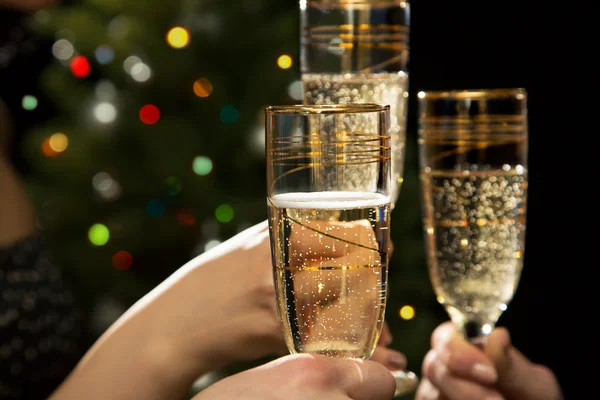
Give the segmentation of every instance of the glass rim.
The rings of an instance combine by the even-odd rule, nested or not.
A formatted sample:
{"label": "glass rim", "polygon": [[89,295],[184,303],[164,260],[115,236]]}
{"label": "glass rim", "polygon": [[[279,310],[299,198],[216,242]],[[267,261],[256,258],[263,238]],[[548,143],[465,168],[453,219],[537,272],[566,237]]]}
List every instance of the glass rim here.
{"label": "glass rim", "polygon": [[353,6],[360,6],[364,5],[371,6],[376,6],[380,4],[398,4],[401,8],[405,8],[410,5],[411,0],[381,0],[377,1],[369,0],[300,0],[301,6],[306,6],[306,4],[313,5],[315,4],[320,5],[330,5]]}
{"label": "glass rim", "polygon": [[385,104],[367,103],[347,103],[345,104],[323,105],[284,105],[270,106],[266,107],[265,112],[271,115],[289,114],[302,115],[335,114],[365,113],[376,112],[383,112],[390,111],[390,105]]}
{"label": "glass rim", "polygon": [[506,98],[511,97],[524,98],[527,94],[526,88],[516,87],[514,88],[492,88],[470,89],[435,90],[423,90],[419,91],[417,96],[420,100],[429,99],[456,99],[460,100],[465,99]]}

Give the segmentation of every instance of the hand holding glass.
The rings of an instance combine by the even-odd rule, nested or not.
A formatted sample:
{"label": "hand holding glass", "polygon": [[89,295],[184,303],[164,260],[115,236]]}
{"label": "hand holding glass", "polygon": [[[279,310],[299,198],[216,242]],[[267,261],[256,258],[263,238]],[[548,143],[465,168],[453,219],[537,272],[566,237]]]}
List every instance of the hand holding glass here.
{"label": "hand holding glass", "polygon": [[439,303],[445,307],[451,319],[472,342],[482,345],[513,297],[521,275],[525,245],[528,140],[526,94],[524,89],[486,89],[488,90],[419,92],[419,127],[420,171],[427,257],[430,277]]}
{"label": "hand holding glass", "polygon": [[390,167],[389,106],[362,104],[352,105],[270,107],[266,109],[266,147],[269,218],[272,255],[278,309],[286,342],[291,353],[311,353],[337,357],[364,359],[370,358],[377,344],[384,321],[387,288],[390,209]]}

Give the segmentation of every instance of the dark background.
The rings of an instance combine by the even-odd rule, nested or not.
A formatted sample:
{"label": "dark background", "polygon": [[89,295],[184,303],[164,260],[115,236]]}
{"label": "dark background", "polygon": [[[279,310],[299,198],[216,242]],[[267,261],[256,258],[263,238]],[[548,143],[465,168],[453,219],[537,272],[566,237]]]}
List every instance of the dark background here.
{"label": "dark background", "polygon": [[[551,7],[532,1],[509,2],[489,1],[436,1],[414,0],[411,4],[411,52],[409,65],[410,93],[407,152],[416,152],[416,93],[420,90],[522,87],[528,91],[529,125],[529,185],[527,239],[524,270],[516,296],[498,324],[509,327],[515,345],[534,361],[549,366],[558,376],[567,399],[583,398],[594,381],[591,375],[596,341],[595,315],[590,306],[594,271],[597,262],[593,242],[590,247],[585,242],[598,236],[590,220],[595,216],[591,186],[584,176],[598,170],[593,159],[583,157],[583,149],[589,141],[580,137],[594,133],[576,128],[576,122],[583,122],[579,106],[582,98],[575,79],[583,73],[578,66],[579,36],[574,33],[579,22],[574,11],[563,4]],[[31,46],[19,47],[23,54],[7,68],[0,68],[0,97],[6,101],[13,117],[17,134],[23,134],[52,115],[53,110],[37,87],[36,77],[51,59],[48,42],[33,37]],[[34,117],[20,107],[22,88],[40,98],[40,108]],[[10,24],[18,23],[19,14],[0,11],[0,35],[6,35]],[[413,190],[402,190],[398,204],[410,204],[417,213],[418,202]],[[27,164],[17,151],[14,159],[25,176],[30,172]],[[438,306],[434,314],[439,321],[446,319],[445,312]],[[421,361],[409,359],[409,367],[417,368]],[[296,8],[296,2],[291,0],[283,7]],[[406,344],[394,342],[399,349],[406,350]],[[407,157],[407,162],[416,163],[416,157]],[[410,325],[398,325],[398,329],[410,329]],[[402,236],[394,241],[401,247]]]}

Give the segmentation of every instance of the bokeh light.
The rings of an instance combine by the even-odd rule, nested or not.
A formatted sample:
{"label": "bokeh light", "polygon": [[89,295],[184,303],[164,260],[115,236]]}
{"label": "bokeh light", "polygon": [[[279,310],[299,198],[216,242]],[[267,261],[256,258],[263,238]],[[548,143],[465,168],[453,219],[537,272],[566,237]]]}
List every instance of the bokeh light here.
{"label": "bokeh light", "polygon": [[145,63],[139,62],[132,67],[130,72],[131,76],[135,81],[140,82],[145,82],[149,80],[152,76],[152,72],[149,66]]}
{"label": "bokeh light", "polygon": [[115,54],[114,50],[108,45],[102,45],[98,47],[97,47],[95,51],[95,57],[99,64],[108,64],[114,60]]}
{"label": "bokeh light", "polygon": [[292,59],[289,55],[283,54],[277,59],[277,65],[282,69],[289,69],[292,65]]}
{"label": "bokeh light", "polygon": [[158,218],[164,215],[166,209],[165,205],[163,201],[159,199],[152,199],[147,203],[146,210],[147,214],[152,217],[154,218]]}
{"label": "bokeh light", "polygon": [[144,106],[140,110],[139,115],[140,119],[144,124],[148,124],[150,125],[154,124],[158,122],[160,118],[160,111],[155,105],[149,104]]}
{"label": "bokeh light", "polygon": [[41,148],[41,152],[44,156],[49,157],[56,157],[59,153],[53,150],[50,145],[50,137],[46,137],[42,143]]}
{"label": "bokeh light", "polygon": [[239,118],[239,112],[236,107],[235,107],[231,105],[228,105],[223,107],[220,113],[220,118],[222,122],[228,124],[232,124],[236,122]]}
{"label": "bokeh light", "polygon": [[61,153],[65,151],[68,147],[69,143],[69,140],[66,134],[62,133],[58,132],[60,133],[55,133],[49,137],[49,145],[52,150],[57,153]]}
{"label": "bokeh light", "polygon": [[129,252],[124,250],[120,250],[115,253],[112,258],[112,263],[114,267],[119,270],[128,270],[132,266],[133,262],[133,257]]}
{"label": "bokeh light", "polygon": [[38,101],[36,97],[32,95],[25,95],[22,99],[22,107],[26,110],[31,111],[35,109],[38,105]]}
{"label": "bokeh light", "polygon": [[222,242],[216,239],[212,239],[207,242],[204,247],[204,251],[208,251],[217,246]]}
{"label": "bokeh light", "polygon": [[171,28],[168,32],[166,38],[169,45],[174,48],[179,49],[186,47],[189,43],[190,37],[188,30],[179,26]]}
{"label": "bokeh light", "polygon": [[79,56],[74,57],[71,61],[70,65],[70,69],[73,75],[78,78],[84,78],[88,76],[91,70],[90,64],[87,58],[84,56],[79,55]]}
{"label": "bokeh light", "polygon": [[93,245],[99,246],[103,246],[109,241],[110,237],[110,232],[107,226],[98,222],[97,224],[92,225],[88,232],[88,237],[90,241]]}
{"label": "bokeh light", "polygon": [[97,104],[94,108],[93,113],[95,119],[99,122],[104,124],[108,124],[115,121],[117,116],[117,112],[116,108],[112,103],[108,102],[102,102]]}
{"label": "bokeh light", "polygon": [[415,311],[413,307],[408,305],[404,305],[406,306],[401,307],[399,311],[399,315],[402,319],[406,320],[410,320],[414,318],[415,314]]}
{"label": "bokeh light", "polygon": [[53,44],[52,49],[52,53],[57,59],[62,60],[67,60],[73,56],[74,52],[74,47],[71,42],[65,39],[59,39]]}
{"label": "bokeh light", "polygon": [[129,17],[123,14],[120,14],[115,17],[109,22],[107,27],[108,35],[114,39],[119,41],[125,39],[131,31],[132,24]]}
{"label": "bokeh light", "polygon": [[168,195],[171,196],[175,196],[181,191],[182,187],[182,185],[180,181],[174,176],[169,176],[165,181],[166,190]]}
{"label": "bokeh light", "polygon": [[104,101],[114,100],[117,94],[117,90],[115,86],[111,81],[107,80],[102,80],[97,83],[95,90],[95,94],[98,99]]}
{"label": "bokeh light", "polygon": [[193,171],[198,175],[203,176],[208,175],[212,171],[213,165],[212,161],[208,157],[204,156],[198,156],[193,159],[192,167]]}
{"label": "bokeh light", "polygon": [[143,63],[141,59],[137,56],[133,55],[126,58],[123,63],[123,67],[125,71],[129,74],[131,74],[132,68],[139,63]]}
{"label": "bokeh light", "polygon": [[231,221],[234,217],[234,211],[232,207],[226,204],[221,204],[223,205],[218,206],[216,210],[215,211],[215,216],[219,222],[226,223]]}
{"label": "bokeh light", "polygon": [[103,199],[107,200],[111,200],[115,199],[119,196],[121,192],[121,188],[119,183],[109,174],[105,172],[99,172],[95,174],[92,180],[92,184],[94,188]]}
{"label": "bokeh light", "polygon": [[293,82],[288,86],[288,95],[294,100],[301,101],[303,98],[303,85],[301,80],[297,80]]}
{"label": "bokeh light", "polygon": [[181,225],[188,226],[193,226],[196,222],[196,218],[192,212],[188,210],[179,210],[176,215],[177,222]]}
{"label": "bokeh light", "polygon": [[213,86],[211,82],[206,78],[200,78],[194,82],[193,89],[195,94],[199,97],[206,98],[204,97],[209,97],[213,90]]}

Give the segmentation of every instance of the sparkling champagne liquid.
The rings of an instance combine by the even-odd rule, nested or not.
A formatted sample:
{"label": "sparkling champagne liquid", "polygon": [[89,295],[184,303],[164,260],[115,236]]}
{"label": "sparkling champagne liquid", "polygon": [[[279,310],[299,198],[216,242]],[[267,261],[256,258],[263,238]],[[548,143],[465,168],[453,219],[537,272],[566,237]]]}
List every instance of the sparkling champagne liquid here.
{"label": "sparkling champagne liquid", "polygon": [[483,328],[484,333],[491,329],[512,298],[517,286],[522,268],[525,236],[525,216],[527,189],[527,171],[522,167],[505,165],[503,169],[493,170],[479,170],[476,165],[462,171],[434,170],[426,168],[422,174],[425,206],[425,223],[428,260],[431,280],[439,301],[446,309],[453,320],[461,325],[472,323]]}
{"label": "sparkling champagne liquid", "polygon": [[336,357],[365,359],[370,357],[378,341],[384,319],[386,296],[389,232],[389,198],[368,193],[329,193],[278,195],[270,199],[269,210],[275,281],[279,313],[286,342],[291,353],[313,353]]}
{"label": "sparkling champagne liquid", "polygon": [[393,206],[398,197],[403,177],[407,103],[408,75],[403,72],[389,73],[385,72],[372,74],[303,74],[302,78],[304,94],[304,103],[310,105],[319,105],[357,103],[373,103],[390,105],[390,127],[392,150],[392,180],[391,197]]}

